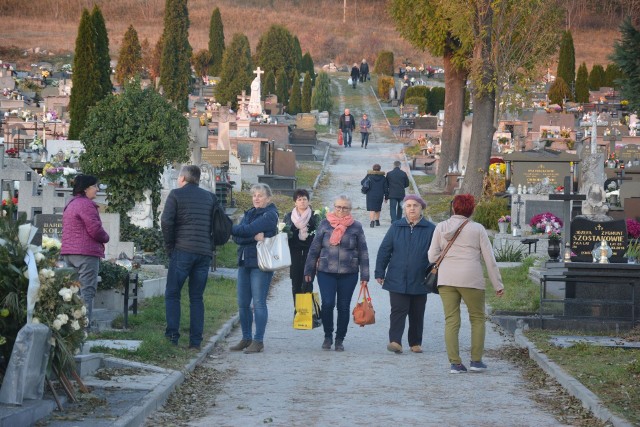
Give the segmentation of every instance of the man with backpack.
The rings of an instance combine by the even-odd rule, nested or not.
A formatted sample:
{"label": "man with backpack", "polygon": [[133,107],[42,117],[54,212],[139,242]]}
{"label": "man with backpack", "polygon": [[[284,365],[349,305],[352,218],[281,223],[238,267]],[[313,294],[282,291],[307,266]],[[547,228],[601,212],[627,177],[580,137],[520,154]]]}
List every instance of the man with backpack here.
{"label": "man with backpack", "polygon": [[[161,218],[161,227],[167,253],[170,258],[165,295],[166,325],[165,337],[174,345],[178,345],[181,312],[180,307],[181,291],[186,279],[189,278],[190,327],[189,348],[199,349],[203,338],[204,316],[204,306],[203,297],[215,243],[224,245],[225,241],[213,241],[216,234],[215,225],[216,219],[215,214],[218,210],[219,204],[214,194],[199,187],[201,172],[200,167],[193,165],[182,166],[177,182],[178,188],[172,190],[168,195]],[[230,221],[225,215],[226,221]]]}

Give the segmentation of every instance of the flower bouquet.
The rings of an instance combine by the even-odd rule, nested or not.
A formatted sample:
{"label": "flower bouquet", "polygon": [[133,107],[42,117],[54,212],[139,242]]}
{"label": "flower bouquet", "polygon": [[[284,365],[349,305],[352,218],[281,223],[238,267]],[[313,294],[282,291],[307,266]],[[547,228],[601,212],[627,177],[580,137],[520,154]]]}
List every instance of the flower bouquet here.
{"label": "flower bouquet", "polygon": [[628,237],[631,239],[636,239],[640,238],[640,222],[632,218],[628,218],[627,217],[626,222]]}
{"label": "flower bouquet", "polygon": [[10,148],[5,151],[8,156],[13,158],[17,158],[19,154],[19,150],[16,148],[12,148],[14,147]]}
{"label": "flower bouquet", "polygon": [[64,167],[58,167],[51,164],[47,163],[43,169],[43,173],[44,177],[52,183],[60,183],[61,180],[64,174]]}
{"label": "flower bouquet", "polygon": [[42,140],[37,136],[36,135],[30,145],[30,149],[36,152],[38,152],[43,149],[44,149],[44,144]]}
{"label": "flower bouquet", "polygon": [[511,222],[511,218],[510,215],[503,215],[498,219],[498,223],[509,223]]}
{"label": "flower bouquet", "polygon": [[531,227],[533,233],[543,233],[548,234],[552,232],[559,234],[563,225],[562,220],[557,217],[553,214],[549,212],[539,214],[532,217],[529,224]]}
{"label": "flower bouquet", "polygon": [[[319,226],[320,222],[327,218],[326,217],[326,216],[329,211],[329,207],[325,206],[320,209],[314,210],[313,214],[316,218],[316,228]],[[315,235],[316,230],[315,231],[314,229],[310,234],[311,235]]]}
{"label": "flower bouquet", "polygon": [[555,241],[557,242],[561,240],[561,237],[560,232],[554,231],[556,230],[552,230],[547,233],[549,241],[551,242]]}

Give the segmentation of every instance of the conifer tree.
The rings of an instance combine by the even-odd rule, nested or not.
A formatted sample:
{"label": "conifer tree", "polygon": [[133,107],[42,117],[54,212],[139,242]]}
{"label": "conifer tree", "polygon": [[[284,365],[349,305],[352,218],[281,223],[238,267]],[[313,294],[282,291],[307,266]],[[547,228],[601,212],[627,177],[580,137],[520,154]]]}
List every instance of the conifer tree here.
{"label": "conifer tree", "polygon": [[150,72],[151,61],[153,53],[150,43],[148,38],[144,38],[140,44],[141,48],[141,53],[142,59],[141,63],[142,69],[141,74],[143,78],[149,78]]}
{"label": "conifer tree", "polygon": [[311,112],[312,83],[310,73],[306,72],[305,75],[302,87],[302,95],[301,108],[301,112],[306,113]]}
{"label": "conifer tree", "polygon": [[555,82],[551,86],[549,90],[548,95],[550,102],[562,106],[566,100],[568,100],[571,94],[570,89],[562,77],[556,77]]}
{"label": "conifer tree", "polygon": [[276,86],[275,75],[273,71],[268,71],[265,76],[264,83],[261,87],[262,94],[261,94],[263,99],[268,95],[276,93]]}
{"label": "conifer tree", "polygon": [[301,67],[302,55],[302,51],[300,43],[298,37],[294,35],[293,38],[293,42],[294,54],[296,61],[297,67],[296,67],[298,72],[302,71]]}
{"label": "conifer tree", "polygon": [[70,116],[69,139],[78,139],[85,125],[89,108],[95,105],[100,98],[101,88],[100,84],[95,39],[95,32],[92,18],[87,9],[83,9],[77,35],[73,65],[72,87],[69,104]]}
{"label": "conifer tree", "polygon": [[306,52],[303,56],[301,62],[301,71],[310,74],[312,86],[315,85],[315,81],[316,77],[314,67],[314,63],[312,58],[309,52]]}
{"label": "conifer tree", "polygon": [[208,50],[202,49],[193,55],[192,60],[192,64],[196,74],[199,77],[203,77],[207,76],[210,68],[211,56]]}
{"label": "conifer tree", "polygon": [[298,69],[298,58],[293,35],[283,26],[274,24],[269,28],[267,32],[260,37],[256,49],[257,64],[267,72],[271,70],[276,73],[280,70],[285,70],[287,79],[291,79],[294,71]]}
{"label": "conifer tree", "polygon": [[594,64],[591,71],[589,75],[589,88],[592,90],[598,90],[604,85],[605,79],[605,75],[604,68],[598,64]]}
{"label": "conifer tree", "polygon": [[576,98],[576,102],[583,103],[589,103],[589,93],[588,72],[587,68],[586,63],[583,62],[578,69],[576,80],[575,93]]}
{"label": "conifer tree", "polygon": [[288,95],[288,89],[286,73],[283,68],[277,72],[276,81],[276,94],[278,98],[278,102],[284,106],[288,105],[289,96]]}
{"label": "conifer tree", "polygon": [[142,54],[142,49],[138,37],[137,32],[134,27],[130,25],[124,36],[117,63],[115,77],[116,81],[122,84],[132,78],[141,73],[143,61]]}
{"label": "conifer tree", "polygon": [[150,65],[149,69],[150,77],[153,81],[154,87],[156,84],[156,79],[160,77],[160,71],[162,59],[162,53],[164,46],[164,40],[162,34],[154,46],[154,48],[150,60]]}
{"label": "conifer tree", "polygon": [[243,34],[235,34],[230,44],[225,50],[222,63],[222,69],[220,75],[220,81],[217,86],[216,95],[216,101],[223,105],[230,103],[234,110],[237,106],[237,96],[241,94],[242,90],[249,91],[253,75],[252,68],[251,52],[248,38]]}
{"label": "conifer tree", "polygon": [[112,93],[113,87],[111,80],[111,73],[109,47],[109,41],[104,18],[100,9],[97,5],[95,5],[92,12],[91,17],[93,24],[95,35],[95,39],[98,71],[101,91],[100,89],[98,100],[99,100]]}
{"label": "conifer tree", "polygon": [[616,88],[620,87],[620,80],[624,77],[622,72],[617,64],[613,63],[609,63],[605,70],[605,78],[604,85],[608,87]]}
{"label": "conifer tree", "polygon": [[219,76],[222,68],[222,60],[225,49],[224,30],[220,11],[218,7],[216,7],[213,12],[210,21],[208,50],[211,56],[211,60],[209,68],[209,72],[214,76]]}
{"label": "conifer tree", "polygon": [[560,48],[557,72],[557,77],[561,77],[570,89],[575,85],[575,51],[571,31],[564,31],[560,44]]}
{"label": "conifer tree", "polygon": [[300,78],[297,70],[294,74],[291,90],[291,95],[289,101],[287,110],[290,114],[294,115],[299,113],[302,111],[301,100],[301,96]]}
{"label": "conifer tree", "polygon": [[311,105],[314,110],[331,112],[333,107],[331,94],[330,83],[330,79],[327,73],[323,71],[319,73],[313,93]]}
{"label": "conifer tree", "polygon": [[164,96],[180,111],[188,111],[188,98],[191,80],[191,71],[190,62],[192,54],[192,49],[189,43],[188,36],[189,22],[187,4],[187,0],[166,0],[165,7],[163,39],[164,43],[160,71],[160,82],[164,92]]}
{"label": "conifer tree", "polygon": [[634,25],[630,18],[626,18],[620,26],[620,39],[614,42],[614,49],[611,58],[621,70],[622,75],[619,79],[621,84],[623,98],[629,101],[629,110],[640,110],[640,68],[638,65],[638,58],[640,58],[640,29]]}

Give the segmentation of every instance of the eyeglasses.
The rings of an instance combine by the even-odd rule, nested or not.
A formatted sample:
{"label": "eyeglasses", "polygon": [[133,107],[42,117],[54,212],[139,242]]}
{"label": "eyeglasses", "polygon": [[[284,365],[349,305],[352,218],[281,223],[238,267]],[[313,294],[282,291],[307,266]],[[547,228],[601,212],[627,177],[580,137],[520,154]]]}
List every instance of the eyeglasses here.
{"label": "eyeglasses", "polygon": [[349,211],[353,208],[345,206],[340,206],[334,205],[334,207],[336,210],[345,211]]}

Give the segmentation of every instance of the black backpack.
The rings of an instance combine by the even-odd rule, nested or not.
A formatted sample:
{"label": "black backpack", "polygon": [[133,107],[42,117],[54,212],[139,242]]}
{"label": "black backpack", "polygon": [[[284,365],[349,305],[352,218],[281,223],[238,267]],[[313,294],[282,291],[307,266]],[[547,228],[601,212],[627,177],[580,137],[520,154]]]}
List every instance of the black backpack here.
{"label": "black backpack", "polygon": [[364,194],[367,194],[370,188],[370,180],[369,176],[367,176],[364,181],[361,188],[361,192]]}
{"label": "black backpack", "polygon": [[230,238],[233,222],[226,214],[224,209],[221,204],[214,200],[214,205],[212,217],[212,238],[214,246],[220,246],[226,244]]}

